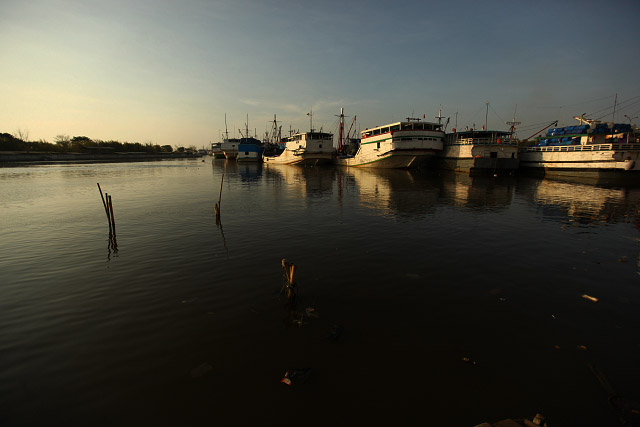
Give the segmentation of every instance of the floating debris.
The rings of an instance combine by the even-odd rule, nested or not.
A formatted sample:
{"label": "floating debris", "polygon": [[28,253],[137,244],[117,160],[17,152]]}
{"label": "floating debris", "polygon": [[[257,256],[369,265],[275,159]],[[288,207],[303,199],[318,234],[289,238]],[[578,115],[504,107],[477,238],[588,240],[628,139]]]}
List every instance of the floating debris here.
{"label": "floating debris", "polygon": [[553,314],[550,316],[555,320],[557,320],[556,316]]}
{"label": "floating debris", "polygon": [[310,368],[303,368],[299,369],[293,369],[286,372],[284,376],[280,381],[280,382],[290,386],[292,385],[294,381],[297,383],[305,383],[311,375],[312,369]]}
{"label": "floating debris", "polygon": [[284,273],[283,278],[283,286],[281,289],[281,293],[285,293],[289,300],[294,300],[296,296],[295,268],[295,264],[283,258],[281,262]]}
{"label": "floating debris", "polygon": [[577,349],[584,351],[587,351],[587,347],[583,345],[579,345],[578,344]]}
{"label": "floating debris", "polygon": [[598,298],[596,298],[592,296],[586,295],[588,294],[584,294],[581,296],[585,299],[589,300],[593,302],[597,302],[599,301]]}

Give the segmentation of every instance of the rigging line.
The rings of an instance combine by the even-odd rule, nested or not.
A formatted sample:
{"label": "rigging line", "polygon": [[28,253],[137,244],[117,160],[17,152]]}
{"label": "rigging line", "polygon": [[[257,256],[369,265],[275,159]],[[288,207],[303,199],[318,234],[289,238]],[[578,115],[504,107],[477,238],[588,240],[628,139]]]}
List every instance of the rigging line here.
{"label": "rigging line", "polygon": [[561,109],[569,107],[577,106],[599,101],[606,99],[612,98],[614,96],[607,96],[605,97],[604,97],[588,101],[587,101],[576,103],[560,106],[538,106],[534,108],[543,109]]}
{"label": "rigging line", "polygon": [[[617,109],[618,111],[616,112],[620,113],[626,109],[630,107],[639,103],[640,103],[640,100],[638,100],[633,103]],[[603,118],[608,116],[611,113],[607,112],[602,116],[597,118],[596,120],[599,120]],[[613,106],[609,109],[612,110]]]}
{"label": "rigging line", "polygon": [[[604,111],[610,111],[615,107],[611,106],[607,107],[591,113],[585,115],[587,116],[595,114],[598,114]],[[638,98],[640,98],[640,95],[628,99],[619,103],[618,103],[616,108],[621,108],[619,107],[629,102]],[[628,105],[626,105],[622,108],[624,108],[628,107]]]}
{"label": "rigging line", "polygon": [[489,102],[489,107],[496,115],[501,121],[501,122],[505,122],[505,120],[501,118],[498,114],[493,108]]}

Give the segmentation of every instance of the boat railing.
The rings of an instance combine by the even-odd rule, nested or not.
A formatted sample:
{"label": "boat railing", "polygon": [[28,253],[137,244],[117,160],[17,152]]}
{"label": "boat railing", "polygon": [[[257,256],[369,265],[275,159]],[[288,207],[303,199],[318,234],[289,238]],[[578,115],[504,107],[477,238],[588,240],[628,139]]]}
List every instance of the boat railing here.
{"label": "boat railing", "polygon": [[457,140],[450,143],[450,145],[517,145],[517,141],[509,138],[497,137],[499,138],[461,138]]}
{"label": "boat railing", "polygon": [[618,143],[616,144],[596,144],[574,145],[550,146],[541,146],[524,147],[521,151],[530,152],[558,152],[587,151],[631,151],[640,150],[640,143]]}

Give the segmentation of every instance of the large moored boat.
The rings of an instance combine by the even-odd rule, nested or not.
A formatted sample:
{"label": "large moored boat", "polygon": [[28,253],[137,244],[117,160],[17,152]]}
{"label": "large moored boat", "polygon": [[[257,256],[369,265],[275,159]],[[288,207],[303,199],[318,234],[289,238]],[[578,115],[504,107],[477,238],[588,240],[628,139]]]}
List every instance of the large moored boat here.
{"label": "large moored boat", "polygon": [[462,172],[477,173],[489,173],[512,172],[518,169],[518,145],[511,132],[488,130],[470,130],[458,132],[453,128],[453,132],[446,135],[443,149],[439,156],[441,168]]}
{"label": "large moored boat", "polygon": [[419,119],[407,118],[407,121],[393,123],[362,131],[360,143],[357,147],[352,148],[352,154],[344,154],[336,157],[335,164],[346,166],[382,168],[408,168],[416,166],[424,160],[433,157],[438,152],[442,150],[444,133],[441,129],[442,125],[437,123],[423,122]]}
{"label": "large moored boat", "polygon": [[278,155],[268,156],[263,156],[264,163],[269,164],[308,165],[316,165],[330,163],[334,155],[335,151],[333,144],[333,137],[332,133],[316,132],[312,130],[311,132],[297,133],[283,139],[285,147],[283,151]]}
{"label": "large moored boat", "polygon": [[639,157],[640,153],[640,133],[629,124],[609,123],[574,117],[582,123],[577,126],[555,128],[548,130],[546,136],[536,138],[530,145],[521,148],[519,155],[521,167],[551,175],[564,176],[576,176],[592,178],[614,178],[633,175],[639,177],[640,167]]}

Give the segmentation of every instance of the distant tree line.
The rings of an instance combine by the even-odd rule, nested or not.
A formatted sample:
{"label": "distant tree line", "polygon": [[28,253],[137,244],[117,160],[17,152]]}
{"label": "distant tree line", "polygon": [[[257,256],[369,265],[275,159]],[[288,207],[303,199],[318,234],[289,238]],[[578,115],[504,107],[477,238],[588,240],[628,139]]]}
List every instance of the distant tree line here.
{"label": "distant tree line", "polygon": [[[63,153],[70,152],[80,152],[102,148],[111,152],[132,152],[155,153],[170,153],[174,151],[172,146],[168,145],[161,146],[148,143],[142,144],[137,142],[131,143],[127,142],[94,140],[85,136],[78,136],[70,137],[66,135],[58,135],[55,139],[55,143],[50,143],[44,140],[34,141],[28,141],[23,132],[19,132],[16,136],[6,133],[0,133],[0,151],[53,152]],[[186,151],[182,146],[176,151]]]}

